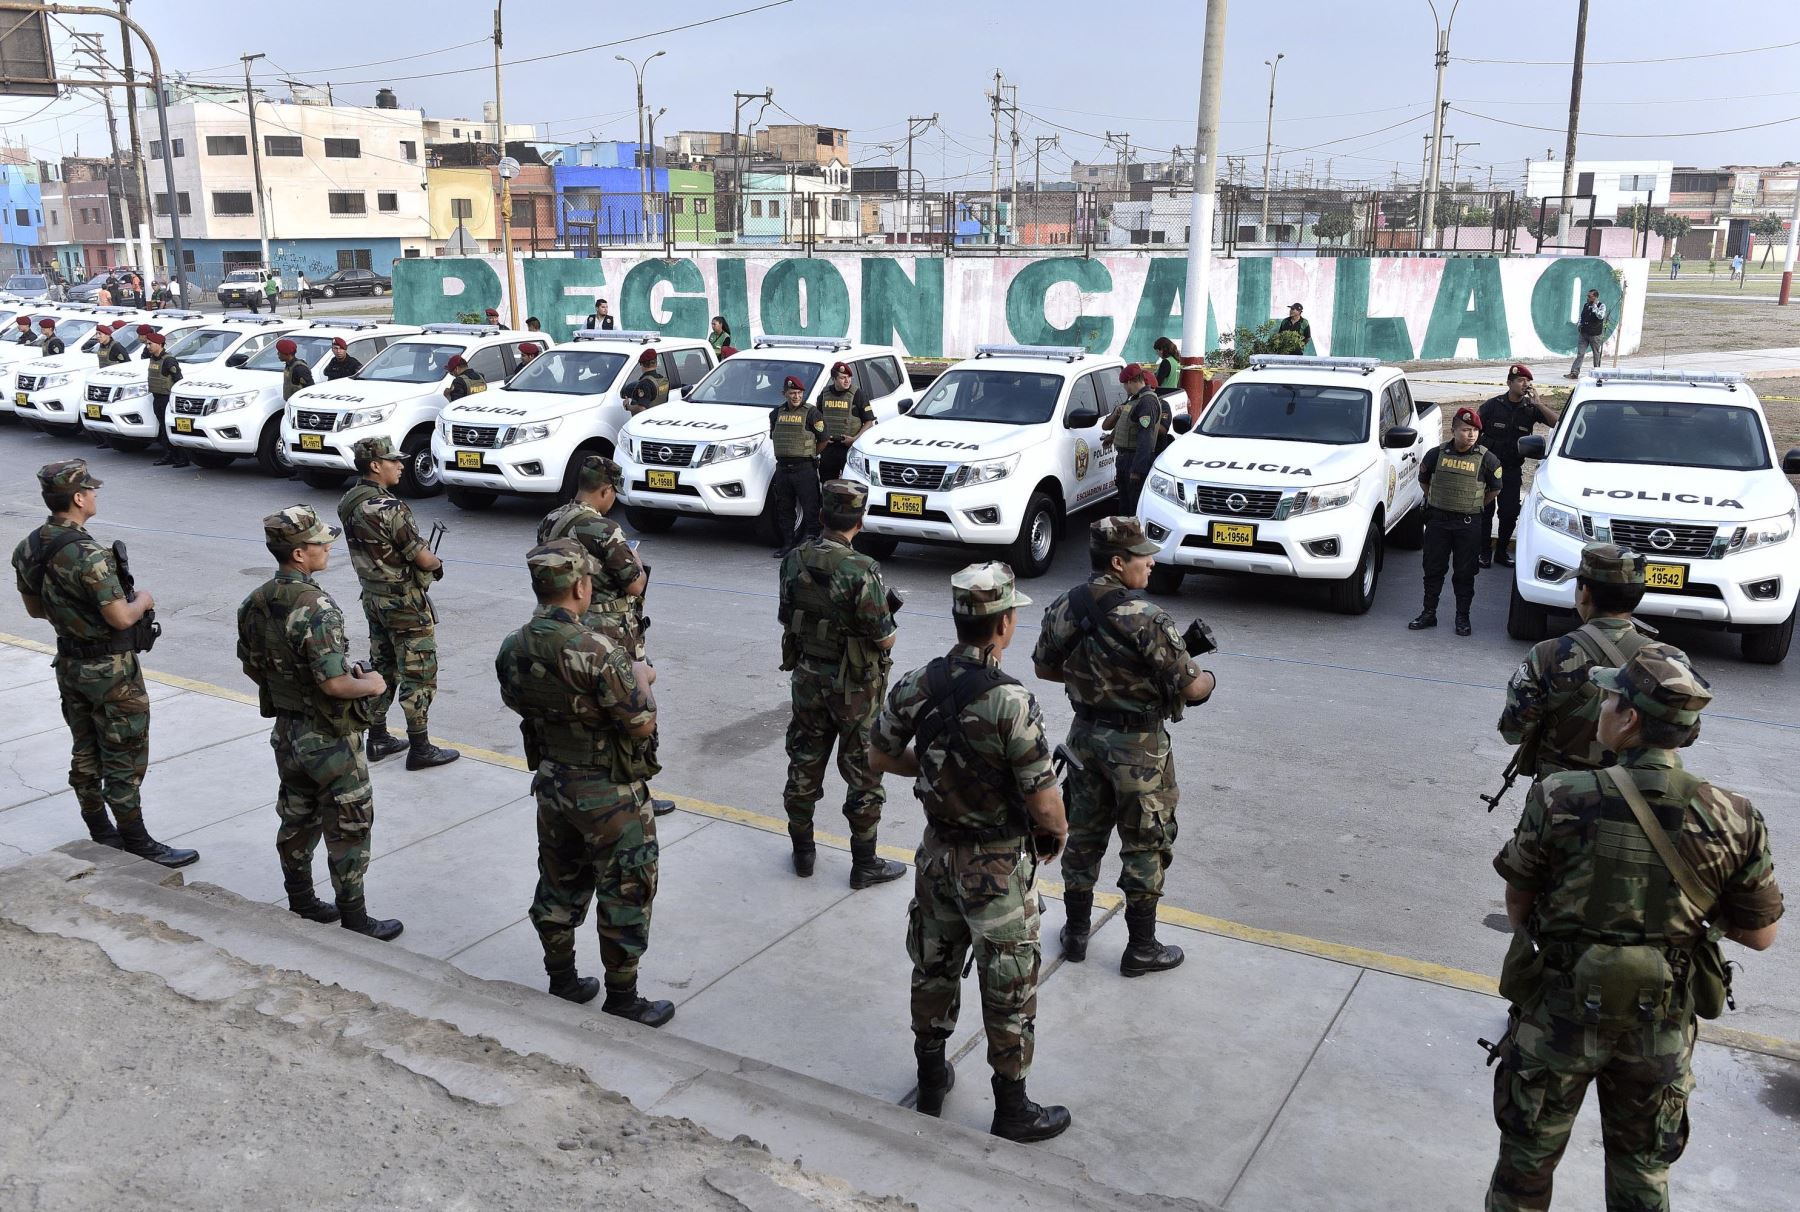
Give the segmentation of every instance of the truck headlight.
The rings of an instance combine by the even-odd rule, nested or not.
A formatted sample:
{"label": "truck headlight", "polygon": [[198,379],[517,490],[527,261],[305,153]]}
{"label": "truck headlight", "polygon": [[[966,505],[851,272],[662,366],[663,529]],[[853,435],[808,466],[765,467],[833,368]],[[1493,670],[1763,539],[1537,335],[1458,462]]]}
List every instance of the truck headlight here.
{"label": "truck headlight", "polygon": [[620,447],[627,458],[636,460],[638,456],[638,443],[631,435],[621,434],[619,438]]}
{"label": "truck headlight", "polygon": [[707,446],[702,454],[700,461],[701,466],[735,460],[750,456],[762,445],[763,438],[759,435],[735,441],[712,443]]}
{"label": "truck headlight", "polygon": [[216,413],[224,413],[243,409],[250,404],[252,400],[256,398],[257,392],[242,392],[234,395],[218,398],[212,411]]}
{"label": "truck headlight", "polygon": [[846,462],[846,469],[866,479],[872,480],[868,459],[864,453],[853,448],[848,455]]}
{"label": "truck headlight", "polygon": [[1788,539],[1794,532],[1797,510],[1791,510],[1786,514],[1753,522],[1741,528],[1733,538],[1728,553],[1735,553],[1778,544]]}
{"label": "truck headlight", "polygon": [[438,438],[447,445],[453,443],[451,422],[440,418],[435,426]]}
{"label": "truck headlight", "polygon": [[1003,479],[1015,470],[1020,460],[1020,455],[1016,454],[1006,458],[961,465],[953,474],[943,488],[951,490],[974,484],[986,483]]}
{"label": "truck headlight", "polygon": [[560,418],[547,421],[509,427],[500,445],[505,446],[542,440],[550,436],[560,426]]}
{"label": "truck headlight", "polygon": [[343,415],[339,428],[344,429],[377,424],[385,420],[392,411],[393,405],[374,408],[351,411]]}
{"label": "truck headlight", "polygon": [[66,386],[71,380],[71,374],[67,373],[45,375],[39,377],[38,384],[40,390]]}
{"label": "truck headlight", "polygon": [[1358,476],[1346,481],[1305,490],[1295,494],[1288,516],[1292,517],[1344,507],[1352,503],[1356,498],[1362,477]]}
{"label": "truck headlight", "polygon": [[1158,472],[1152,472],[1147,481],[1147,486],[1153,493],[1179,505],[1185,506],[1185,494],[1181,483],[1168,475]]}
{"label": "truck headlight", "polygon": [[1546,498],[1539,507],[1537,516],[1540,523],[1552,530],[1582,542],[1587,541],[1587,536],[1583,528],[1580,516],[1576,511]]}
{"label": "truck headlight", "polygon": [[141,397],[149,394],[148,384],[145,382],[128,384],[115,389],[113,397],[115,401]]}

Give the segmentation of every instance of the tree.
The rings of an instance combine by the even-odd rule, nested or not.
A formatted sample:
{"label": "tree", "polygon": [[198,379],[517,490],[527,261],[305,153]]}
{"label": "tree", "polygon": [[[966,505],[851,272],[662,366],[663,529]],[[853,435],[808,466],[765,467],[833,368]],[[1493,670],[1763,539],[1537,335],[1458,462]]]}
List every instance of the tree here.
{"label": "tree", "polygon": [[1466,226],[1473,227],[1489,227],[1494,221],[1494,212],[1487,208],[1479,206],[1470,206],[1463,215],[1463,221]]}
{"label": "tree", "polygon": [[1763,264],[1767,264],[1778,240],[1785,236],[1786,228],[1784,220],[1778,215],[1772,213],[1759,216],[1750,223],[1750,230],[1752,234],[1764,240],[1764,251]]}
{"label": "tree", "polygon": [[1240,327],[1233,332],[1221,335],[1219,348],[1207,355],[1207,363],[1215,367],[1241,369],[1248,367],[1250,357],[1257,354],[1302,354],[1305,348],[1304,339],[1296,332],[1279,333],[1279,321],[1271,320],[1256,328]]}
{"label": "tree", "polygon": [[1348,236],[1354,228],[1348,211],[1334,211],[1322,215],[1319,220],[1312,225],[1312,232],[1321,241],[1339,240]]}
{"label": "tree", "polygon": [[1663,211],[1652,214],[1649,221],[1651,230],[1665,240],[1665,260],[1674,251],[1675,243],[1691,229],[1692,223],[1687,217]]}

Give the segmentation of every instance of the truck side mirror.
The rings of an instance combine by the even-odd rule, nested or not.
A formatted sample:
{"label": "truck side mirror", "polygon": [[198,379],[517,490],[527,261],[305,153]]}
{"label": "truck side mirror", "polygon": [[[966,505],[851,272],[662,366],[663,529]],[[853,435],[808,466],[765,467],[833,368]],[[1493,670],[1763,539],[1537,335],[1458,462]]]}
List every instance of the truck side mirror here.
{"label": "truck side mirror", "polygon": [[228,367],[236,368],[244,366],[249,359],[249,355],[241,352],[230,355],[225,362]]}
{"label": "truck side mirror", "polygon": [[1193,418],[1185,413],[1176,413],[1171,420],[1171,429],[1178,434],[1186,434],[1192,431],[1193,425]]}
{"label": "truck side mirror", "polygon": [[1800,447],[1788,450],[1784,456],[1782,465],[1784,474],[1793,475],[1800,475]]}
{"label": "truck side mirror", "polygon": [[1547,453],[1547,443],[1545,437],[1541,435],[1530,435],[1520,439],[1517,444],[1518,453],[1524,458],[1535,459],[1543,459]]}
{"label": "truck side mirror", "polygon": [[1382,446],[1387,449],[1408,449],[1416,444],[1418,436],[1417,431],[1411,427],[1401,426],[1394,426],[1385,431],[1382,440]]}
{"label": "truck side mirror", "polygon": [[898,414],[903,415],[910,413],[914,406],[914,401],[911,399],[904,399],[898,402],[897,409]]}

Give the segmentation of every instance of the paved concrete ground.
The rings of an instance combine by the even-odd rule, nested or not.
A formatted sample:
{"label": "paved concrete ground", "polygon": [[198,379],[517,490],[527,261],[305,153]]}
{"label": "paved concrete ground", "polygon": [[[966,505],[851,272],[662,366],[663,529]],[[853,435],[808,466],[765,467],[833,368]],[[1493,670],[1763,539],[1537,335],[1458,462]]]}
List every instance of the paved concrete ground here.
{"label": "paved concrete ground", "polygon": [[[1391,1209],[1396,1175],[1407,1174],[1409,1208],[1470,1207],[1479,1199],[1495,1143],[1484,1054],[1473,1042],[1503,1030],[1503,1006],[1457,974],[1289,939],[1267,946],[1174,908],[1163,932],[1189,951],[1188,963],[1167,976],[1128,982],[1116,973],[1124,926],[1115,914],[1098,929],[1087,965],[1060,964],[1056,942],[1047,944],[1034,1094],[1072,1106],[1077,1127],[1044,1148],[1079,1165],[1096,1182],[1137,1194],[1193,1198],[1235,1209]],[[912,1087],[903,941],[906,882],[852,894],[842,842],[824,851],[814,880],[792,878],[780,822],[740,809],[680,798],[684,810],[660,823],[664,867],[642,989],[679,1005],[668,1032],[884,1100],[900,1100]],[[400,946],[477,975],[542,987],[539,952],[525,913],[535,879],[532,804],[519,762],[496,755],[411,774],[393,759],[374,768],[377,815],[368,885],[371,909],[407,920]],[[263,901],[280,897],[267,727],[251,705],[176,678],[156,681],[147,810],[157,836],[203,851],[184,875]],[[1775,1191],[1800,1189],[1800,1062],[1706,1043],[1689,1158],[1676,1172],[1681,1202],[1716,1209],[1767,1209]],[[45,655],[0,644],[0,859],[44,852],[81,833],[71,796],[61,783],[66,750]],[[992,1110],[972,979],[955,1049],[961,1081],[946,1116],[979,1131]],[[1558,1186],[1592,1202],[1599,1190],[1598,1127],[1590,1108]],[[591,930],[580,941],[583,970],[599,971]],[[1050,904],[1047,936],[1061,923],[1060,906]]]}
{"label": "paved concrete ground", "polygon": [[[1778,347],[1765,349],[1677,354],[1642,353],[1618,358],[1619,369],[1737,372],[1749,378],[1786,376],[1800,372],[1800,347]],[[1415,397],[1442,402],[1503,392],[1510,363],[1435,370],[1409,370],[1407,377]],[[1526,362],[1540,385],[1566,388],[1570,358]],[[1612,360],[1609,351],[1607,361],[1610,369]]]}

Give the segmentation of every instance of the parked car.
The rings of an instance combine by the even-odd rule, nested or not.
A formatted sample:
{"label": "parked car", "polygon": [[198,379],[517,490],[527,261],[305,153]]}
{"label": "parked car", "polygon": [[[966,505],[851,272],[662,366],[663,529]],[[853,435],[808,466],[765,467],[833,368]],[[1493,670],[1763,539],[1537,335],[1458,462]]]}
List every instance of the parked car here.
{"label": "parked car", "polygon": [[[73,284],[67,287],[68,300],[72,302],[94,303],[98,301],[99,291],[110,278],[116,282],[135,270],[128,266],[120,266],[100,270],[84,282]],[[119,302],[115,296],[114,303]]]}
{"label": "parked car", "polygon": [[302,298],[308,301],[345,296],[383,296],[392,290],[391,278],[376,274],[368,269],[348,268],[337,270],[315,282],[311,282],[306,290],[301,293]]}
{"label": "parked car", "polygon": [[46,275],[17,273],[12,275],[7,279],[4,289],[6,293],[21,299],[48,301],[50,296],[50,284]]}
{"label": "parked car", "polygon": [[231,271],[217,288],[217,300],[226,307],[260,306],[264,299],[264,284],[273,276],[269,270],[261,268],[242,268]]}

